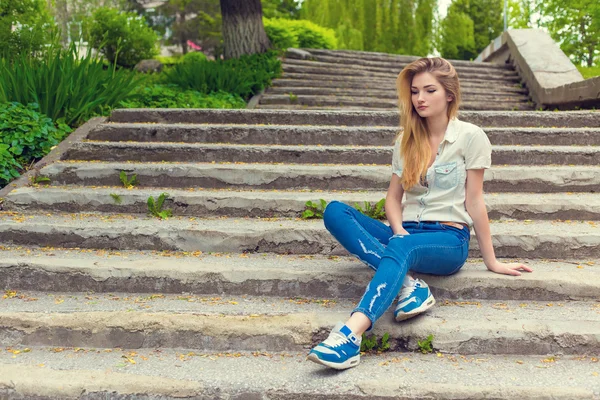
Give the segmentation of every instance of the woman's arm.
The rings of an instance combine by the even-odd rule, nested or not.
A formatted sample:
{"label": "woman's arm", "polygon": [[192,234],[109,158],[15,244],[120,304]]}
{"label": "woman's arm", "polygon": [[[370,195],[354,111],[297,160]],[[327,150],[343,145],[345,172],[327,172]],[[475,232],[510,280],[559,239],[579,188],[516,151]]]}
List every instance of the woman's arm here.
{"label": "woman's arm", "polygon": [[512,275],[521,275],[520,270],[532,272],[532,268],[520,263],[501,263],[496,258],[493,247],[488,216],[484,200],[483,191],[483,187],[484,169],[471,169],[467,170],[466,199],[465,203],[466,209],[473,221],[477,239],[484,263],[488,269],[496,273]]}
{"label": "woman's arm", "polygon": [[401,179],[396,174],[392,174],[392,176],[386,197],[385,208],[386,216],[394,234],[403,234],[408,235],[408,233],[402,226],[402,201],[404,190],[401,183]]}

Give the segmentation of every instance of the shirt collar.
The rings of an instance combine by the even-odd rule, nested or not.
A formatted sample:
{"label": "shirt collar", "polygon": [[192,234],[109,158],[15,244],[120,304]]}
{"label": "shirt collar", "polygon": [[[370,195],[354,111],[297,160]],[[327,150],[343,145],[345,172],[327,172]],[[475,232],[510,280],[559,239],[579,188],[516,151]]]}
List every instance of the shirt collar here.
{"label": "shirt collar", "polygon": [[457,125],[458,120],[459,119],[455,118],[451,120],[450,120],[447,127],[443,141],[447,141],[451,143],[455,142],[458,136],[458,123]]}

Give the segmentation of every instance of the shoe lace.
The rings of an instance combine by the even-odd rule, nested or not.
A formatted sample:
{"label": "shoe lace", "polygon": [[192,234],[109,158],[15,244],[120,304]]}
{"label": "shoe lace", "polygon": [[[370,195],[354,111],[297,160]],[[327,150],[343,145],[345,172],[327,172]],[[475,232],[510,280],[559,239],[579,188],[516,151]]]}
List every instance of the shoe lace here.
{"label": "shoe lace", "polygon": [[412,294],[415,289],[421,286],[419,282],[418,281],[413,284],[415,285],[406,286],[402,287],[400,294],[400,299],[404,299],[408,297]]}
{"label": "shoe lace", "polygon": [[332,332],[324,342],[326,344],[331,347],[337,347],[345,344],[350,342],[350,340],[344,335],[337,332]]}

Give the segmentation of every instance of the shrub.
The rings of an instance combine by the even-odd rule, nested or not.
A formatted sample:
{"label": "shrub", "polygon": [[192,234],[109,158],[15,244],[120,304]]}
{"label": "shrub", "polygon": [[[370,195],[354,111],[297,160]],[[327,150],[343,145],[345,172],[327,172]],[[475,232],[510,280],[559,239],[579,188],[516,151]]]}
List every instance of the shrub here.
{"label": "shrub", "polygon": [[183,58],[182,62],[185,63],[197,63],[205,61],[207,61],[207,58],[205,54],[201,52],[195,51],[194,52],[190,52],[186,54]]}
{"label": "shrub", "polygon": [[274,51],[265,53],[243,56],[238,59],[207,61],[196,63],[183,63],[177,64],[163,73],[166,83],[174,84],[186,90],[193,90],[207,94],[222,91],[238,95],[245,99],[247,99],[269,85],[272,79],[280,75],[281,71],[281,62]]}
{"label": "shrub", "polygon": [[298,39],[288,26],[278,22],[282,20],[275,19],[271,20],[272,19],[263,18],[265,31],[273,47],[277,49],[286,49],[291,47],[295,48],[300,47],[299,44]]}
{"label": "shrub", "polygon": [[104,113],[128,97],[140,81],[133,72],[125,70],[105,69],[101,60],[91,54],[90,49],[80,60],[75,44],[71,44],[69,48],[63,49],[58,45],[53,45],[44,51],[41,57],[34,58],[22,53],[11,60],[5,57],[0,58],[0,102],[18,102],[22,104],[37,103],[40,111],[55,121],[63,119],[67,125],[76,126],[95,115]]}
{"label": "shrub", "polygon": [[[276,48],[284,49],[288,47],[316,48],[329,49],[335,49],[337,46],[337,41],[334,30],[320,26],[308,20],[263,19],[267,33],[274,34],[273,38],[269,37]],[[296,40],[292,43],[288,38],[289,35],[293,36]],[[290,32],[288,34],[282,33],[284,31]]]}
{"label": "shrub", "polygon": [[183,90],[175,85],[169,85],[153,84],[138,89],[131,98],[121,103],[120,106],[124,108],[219,108],[226,109],[235,108],[246,108],[246,103],[240,96],[223,92],[218,92],[210,94],[205,94],[191,90]]}
{"label": "shrub", "polygon": [[47,9],[45,0],[11,0],[7,1],[0,1],[0,53],[10,57],[26,51],[30,53],[38,51],[46,44],[50,37],[50,23],[52,21]]}
{"label": "shrub", "polygon": [[158,53],[157,45],[158,36],[147,24],[144,18],[132,12],[123,12],[117,9],[106,7],[101,7],[94,12],[90,24],[90,45],[102,53],[110,63],[116,63],[121,66],[130,68],[136,65],[140,60],[153,58]]}
{"label": "shrub", "polygon": [[38,105],[34,103],[25,106],[16,102],[0,104],[0,182],[7,182],[11,179],[19,176],[18,170],[35,160],[40,159],[50,152],[52,147],[57,145],[72,130],[63,123],[55,124],[50,118],[40,113]]}

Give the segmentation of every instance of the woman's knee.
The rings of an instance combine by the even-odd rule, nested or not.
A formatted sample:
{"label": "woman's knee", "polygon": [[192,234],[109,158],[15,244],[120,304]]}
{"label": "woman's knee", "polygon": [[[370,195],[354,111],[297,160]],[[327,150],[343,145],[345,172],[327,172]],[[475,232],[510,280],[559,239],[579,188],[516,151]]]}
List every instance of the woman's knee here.
{"label": "woman's knee", "polygon": [[348,209],[351,207],[346,204],[339,201],[332,201],[326,207],[323,214],[323,218],[325,226],[328,230],[332,227],[344,220],[346,215],[348,215]]}

